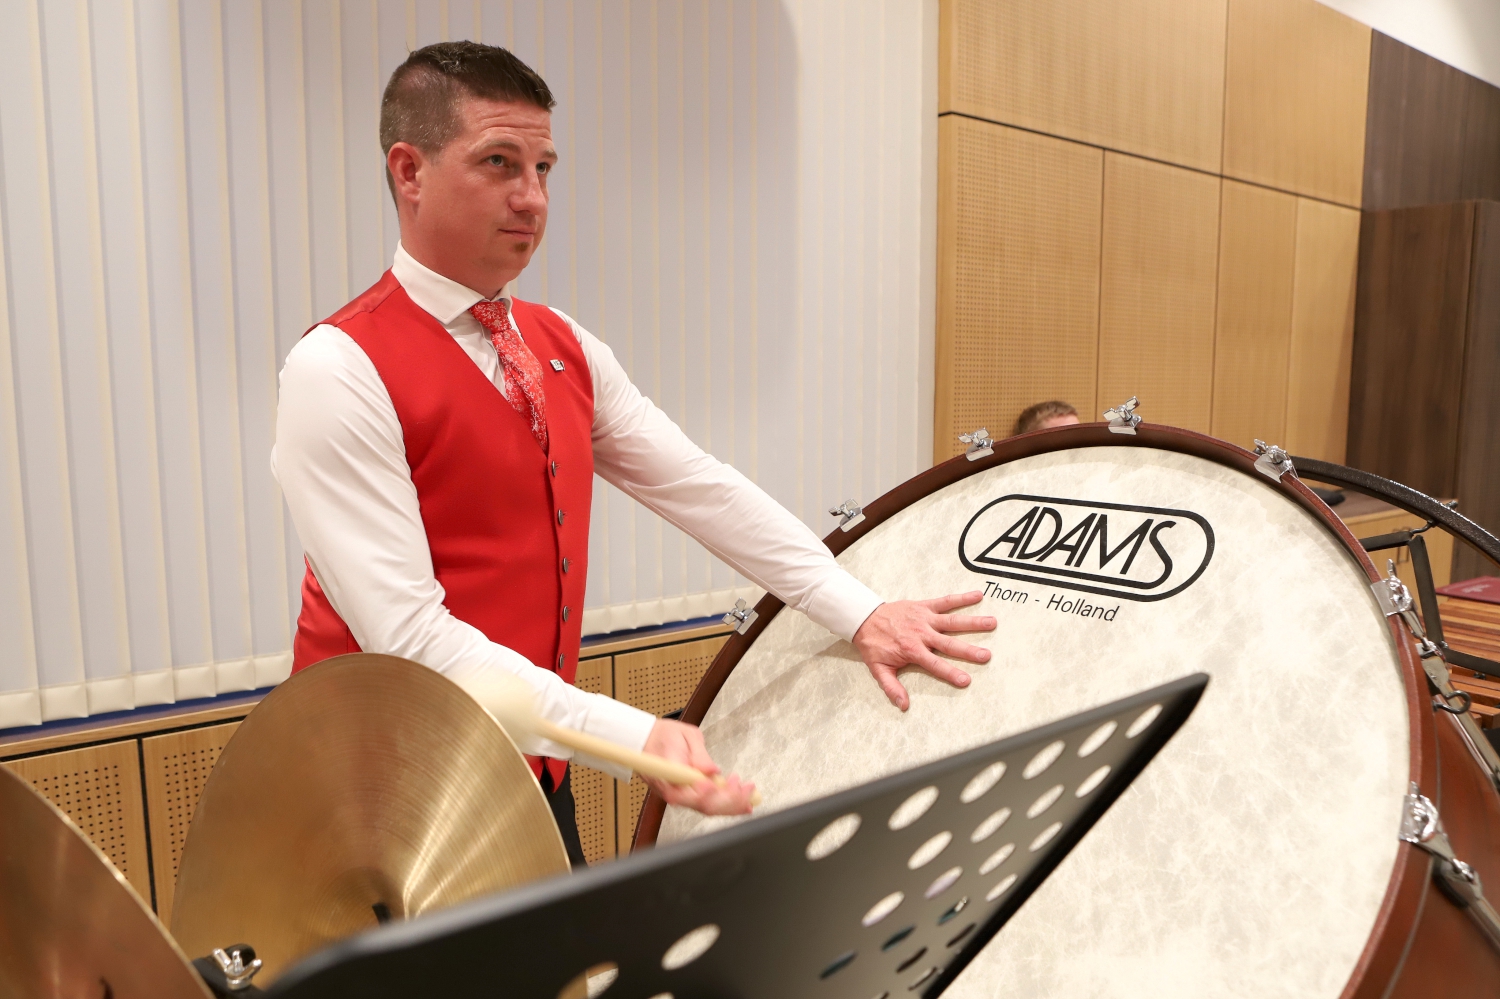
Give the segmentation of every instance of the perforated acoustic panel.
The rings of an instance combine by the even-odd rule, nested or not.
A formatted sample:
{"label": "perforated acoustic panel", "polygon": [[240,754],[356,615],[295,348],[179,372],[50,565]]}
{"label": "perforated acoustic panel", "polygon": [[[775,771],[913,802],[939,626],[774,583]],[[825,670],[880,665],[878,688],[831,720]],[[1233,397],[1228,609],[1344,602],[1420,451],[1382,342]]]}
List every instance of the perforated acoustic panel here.
{"label": "perforated acoustic panel", "polygon": [[[575,763],[570,769],[571,785],[575,801],[576,819],[585,858],[590,864],[616,856],[616,781],[604,773]],[[612,657],[603,657],[580,660],[574,686],[592,693],[614,696]]]}
{"label": "perforated acoustic panel", "polygon": [[939,248],[934,440],[934,461],[941,461],[963,450],[956,436],[983,426],[995,437],[1007,435],[1019,411],[1036,402],[1056,398],[1071,402],[1087,420],[1098,411],[1096,391],[1102,152],[1089,147],[982,122],[946,116],[940,121]]}
{"label": "perforated acoustic panel", "polygon": [[1213,409],[1211,434],[1247,448],[1257,439],[1275,443],[1285,439],[1297,203],[1296,197],[1225,179],[1223,189]]}
{"label": "perforated acoustic panel", "polygon": [[939,112],[952,110],[1212,172],[1219,171],[1224,67],[1225,0],[944,0],[942,7]]}
{"label": "perforated acoustic panel", "polygon": [[[724,636],[614,656],[614,697],[628,704],[660,716],[682,709],[728,637]],[[618,854],[628,854],[647,789],[643,780],[638,775],[627,782],[616,782],[618,807],[617,834]]]}
{"label": "perforated acoustic panel", "polygon": [[1360,222],[1360,211],[1306,198],[1298,198],[1285,446],[1293,454],[1343,464],[1347,436]]}
{"label": "perforated acoustic panel", "polygon": [[1357,208],[1361,204],[1372,29],[1314,0],[1229,0],[1224,93],[1223,174]]}
{"label": "perforated acoustic panel", "polygon": [[[941,993],[1091,828],[1190,715],[1209,678],[1199,673],[1046,726],[831,796],[562,878],[550,879],[346,940],[308,958],[270,986],[268,999],[379,999],[421,995],[555,999],[602,995],[612,999],[740,997],[934,997]],[[1170,815],[1138,833],[1164,850],[1173,847]],[[1133,913],[1128,893],[1097,901]],[[1090,940],[1079,938],[1071,946],[1086,954]],[[1005,995],[1004,982],[995,982],[988,994]],[[1095,875],[1108,883],[1108,863]]]}
{"label": "perforated acoustic panel", "polygon": [[219,755],[239,725],[235,722],[141,739],[146,782],[146,795],[155,878],[158,916],[164,924],[170,925],[173,895],[181,853],[199,797]]}
{"label": "perforated acoustic panel", "polygon": [[148,905],[152,895],[148,868],[146,831],[142,803],[140,764],[134,739],[7,762],[2,764],[26,780],[69,817],[110,860]]}
{"label": "perforated acoustic panel", "polygon": [[1220,181],[1217,177],[1109,152],[1105,157],[1099,351],[1099,409],[1139,396],[1142,416],[1149,421],[1205,432],[1209,431],[1212,393]]}

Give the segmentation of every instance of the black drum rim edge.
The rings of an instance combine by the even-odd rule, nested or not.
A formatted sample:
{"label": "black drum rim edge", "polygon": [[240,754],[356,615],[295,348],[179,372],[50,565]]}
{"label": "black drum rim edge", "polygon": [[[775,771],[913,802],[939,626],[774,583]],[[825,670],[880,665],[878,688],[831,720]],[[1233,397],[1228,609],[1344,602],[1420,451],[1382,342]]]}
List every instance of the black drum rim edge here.
{"label": "black drum rim edge", "polygon": [[1437,524],[1473,546],[1493,562],[1500,565],[1500,538],[1457,510],[1442,503],[1432,496],[1391,479],[1352,467],[1310,458],[1292,456],[1294,466],[1313,480],[1353,489],[1387,501],[1400,508]]}

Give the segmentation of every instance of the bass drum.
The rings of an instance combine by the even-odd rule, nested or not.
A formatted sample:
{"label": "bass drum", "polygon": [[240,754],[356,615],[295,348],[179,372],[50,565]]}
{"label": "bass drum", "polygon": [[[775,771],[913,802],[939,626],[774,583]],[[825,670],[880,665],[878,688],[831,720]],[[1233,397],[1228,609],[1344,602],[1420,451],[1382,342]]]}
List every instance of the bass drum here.
{"label": "bass drum", "polygon": [[[853,647],[767,597],[752,628],[728,642],[686,708],[719,765],[757,782],[768,813],[1022,731],[1201,669],[1213,678],[1195,714],[1162,753],[944,994],[959,997],[1327,997],[1491,993],[1500,979],[1500,955],[1432,879],[1431,855],[1398,838],[1410,783],[1435,803],[1458,856],[1500,887],[1500,801],[1454,718],[1436,711],[1407,636],[1383,615],[1370,587],[1381,575],[1344,525],[1296,477],[1261,474],[1252,453],[1200,434],[1143,425],[1131,436],[1095,424],[1038,432],[996,443],[991,456],[945,462],[867,506],[865,522],[827,539],[842,565],[889,600],[983,589],[1000,628],[977,640],[994,654],[963,691],[908,670],[911,710],[901,714],[878,691]],[[652,800],[643,813],[637,845],[698,835],[737,820],[705,818]],[[966,875],[948,891],[956,898],[982,896],[1001,872]]]}

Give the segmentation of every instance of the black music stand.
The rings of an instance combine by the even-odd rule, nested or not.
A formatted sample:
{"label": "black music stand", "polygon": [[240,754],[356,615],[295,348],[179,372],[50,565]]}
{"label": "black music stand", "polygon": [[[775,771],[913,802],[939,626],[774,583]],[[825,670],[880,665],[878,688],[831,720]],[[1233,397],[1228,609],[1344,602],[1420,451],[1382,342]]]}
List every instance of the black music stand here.
{"label": "black music stand", "polygon": [[694,838],[401,923],[387,925],[329,947],[294,966],[266,992],[276,999],[371,999],[424,996],[544,999],[592,994],[613,999],[734,999],[738,997],[858,999],[938,995],[1043,881],[1189,717],[1209,679],[1196,674],[1058,722],[834,795]]}

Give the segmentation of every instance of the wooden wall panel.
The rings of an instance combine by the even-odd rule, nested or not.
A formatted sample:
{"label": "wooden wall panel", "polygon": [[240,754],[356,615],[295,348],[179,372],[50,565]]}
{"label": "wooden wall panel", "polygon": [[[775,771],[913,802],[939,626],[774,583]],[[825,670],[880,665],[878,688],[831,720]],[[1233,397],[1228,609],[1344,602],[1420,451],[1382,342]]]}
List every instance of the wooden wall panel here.
{"label": "wooden wall panel", "polygon": [[70,818],[100,851],[104,853],[148,905],[152,897],[145,819],[141,789],[140,766],[136,742],[131,740],[4,762],[5,766],[27,781]]}
{"label": "wooden wall panel", "polygon": [[[616,823],[615,780],[601,772],[575,763],[570,769],[572,790],[575,800],[576,819],[585,858],[591,865],[613,857],[616,853]],[[608,656],[580,660],[574,685],[592,693],[614,696],[613,659]]]}
{"label": "wooden wall panel", "polygon": [[1146,420],[1208,432],[1211,414],[1220,187],[1220,178],[1109,152],[1105,158],[1102,237],[1098,397],[1100,409],[1137,395],[1141,400],[1141,412]]}
{"label": "wooden wall panel", "polygon": [[1006,435],[1019,412],[1037,400],[1064,398],[1086,415],[1099,412],[1096,400],[1100,224],[1103,153],[1098,149],[983,122],[947,116],[940,123],[938,314],[937,319],[934,442],[934,461],[941,461],[962,450],[956,435],[985,425],[995,437]]}
{"label": "wooden wall panel", "polygon": [[1220,166],[1225,0],[942,0],[939,112],[953,111],[1214,172]]}
{"label": "wooden wall panel", "polygon": [[1290,195],[1228,180],[1223,183],[1212,427],[1211,434],[1248,448],[1256,438],[1275,443],[1284,440],[1296,237],[1297,199]]}
{"label": "wooden wall panel", "polygon": [[1338,463],[1345,459],[1358,259],[1360,212],[1301,197],[1297,202],[1296,231],[1285,436],[1283,443],[1292,453]]}
{"label": "wooden wall panel", "polygon": [[1466,77],[1467,88],[1464,115],[1463,165],[1459,197],[1464,200],[1473,199],[1500,200],[1500,88],[1474,77]]}
{"label": "wooden wall panel", "polygon": [[1369,84],[1371,29],[1313,0],[1229,0],[1225,90],[1223,175],[1356,207],[1361,204],[1367,93]]}
{"label": "wooden wall panel", "polygon": [[1463,195],[1465,105],[1468,93],[1467,77],[1461,71],[1376,31],[1371,42],[1363,205],[1366,210],[1381,210],[1458,201]]}
{"label": "wooden wall panel", "polygon": [[[616,699],[657,715],[672,713],[684,707],[706,670],[727,640],[726,636],[614,656],[614,686]],[[638,775],[627,782],[617,782],[617,849],[620,854],[628,853],[647,790],[645,783]]]}
{"label": "wooden wall panel", "polygon": [[1434,496],[1455,496],[1457,448],[1463,367],[1474,215],[1472,202],[1365,213],[1362,226],[1346,464],[1395,479]]}
{"label": "wooden wall panel", "polygon": [[[1489,201],[1474,204],[1474,236],[1468,300],[1468,316],[1458,448],[1457,495],[1460,510],[1493,533],[1500,534],[1500,429],[1500,202]],[[1495,565],[1461,544],[1454,562],[1460,579],[1500,573]]]}
{"label": "wooden wall panel", "polygon": [[146,783],[145,791],[151,838],[158,915],[164,924],[170,925],[175,881],[182,851],[199,798],[218,757],[240,724],[234,722],[141,739],[141,747]]}

